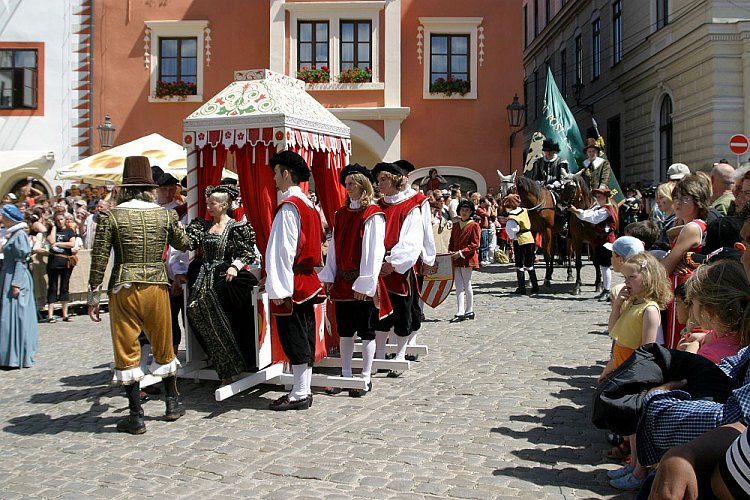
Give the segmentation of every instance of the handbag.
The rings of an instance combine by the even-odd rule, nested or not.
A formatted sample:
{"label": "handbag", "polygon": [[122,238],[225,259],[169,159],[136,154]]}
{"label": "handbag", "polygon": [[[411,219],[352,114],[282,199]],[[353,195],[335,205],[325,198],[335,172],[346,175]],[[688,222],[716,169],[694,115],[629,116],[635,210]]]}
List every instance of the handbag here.
{"label": "handbag", "polygon": [[79,260],[77,256],[76,255],[72,255],[70,256],[66,256],[67,264],[67,268],[73,268],[78,264]]}

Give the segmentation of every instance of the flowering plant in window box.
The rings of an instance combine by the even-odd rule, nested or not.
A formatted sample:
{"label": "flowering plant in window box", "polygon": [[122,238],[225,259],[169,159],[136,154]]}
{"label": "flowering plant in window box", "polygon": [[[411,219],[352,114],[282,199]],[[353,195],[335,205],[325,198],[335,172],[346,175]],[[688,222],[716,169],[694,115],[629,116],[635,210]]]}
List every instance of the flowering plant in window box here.
{"label": "flowering plant in window box", "polygon": [[160,81],[156,81],[155,97],[159,98],[170,97],[179,97],[184,98],[189,95],[195,95],[197,92],[197,84],[190,82],[179,81],[173,82]]}
{"label": "flowering plant in window box", "polygon": [[338,79],[339,83],[364,83],[372,81],[372,70],[369,68],[361,68],[357,67],[344,70],[339,74]]}
{"label": "flowering plant in window box", "polygon": [[430,86],[430,93],[442,93],[449,96],[455,93],[463,96],[471,91],[471,84],[468,80],[449,78],[447,80],[441,77],[436,79]]}
{"label": "flowering plant in window box", "polygon": [[330,70],[327,66],[323,66],[319,69],[314,66],[310,68],[304,66],[297,73],[297,78],[307,83],[326,83],[330,82]]}

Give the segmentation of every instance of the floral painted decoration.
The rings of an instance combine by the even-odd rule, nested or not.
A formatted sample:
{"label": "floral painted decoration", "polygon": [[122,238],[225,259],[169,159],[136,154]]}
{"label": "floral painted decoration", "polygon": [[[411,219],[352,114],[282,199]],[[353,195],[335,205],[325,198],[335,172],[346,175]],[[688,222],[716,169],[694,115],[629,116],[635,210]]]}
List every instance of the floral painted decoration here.
{"label": "floral painted decoration", "polygon": [[330,69],[326,66],[322,66],[319,69],[314,66],[310,67],[304,66],[297,73],[297,78],[307,83],[326,83],[330,82]]}
{"label": "floral painted decoration", "polygon": [[430,93],[442,93],[449,96],[453,94],[459,94],[463,96],[471,91],[471,84],[468,80],[449,78],[447,80],[441,77],[436,79],[430,86]]}

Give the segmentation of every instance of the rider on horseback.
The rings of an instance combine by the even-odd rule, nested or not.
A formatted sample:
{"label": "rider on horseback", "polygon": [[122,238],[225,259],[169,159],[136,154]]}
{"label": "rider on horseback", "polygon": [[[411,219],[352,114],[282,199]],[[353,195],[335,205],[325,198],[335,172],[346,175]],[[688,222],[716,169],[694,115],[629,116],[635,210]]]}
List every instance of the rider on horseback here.
{"label": "rider on horseback", "polygon": [[544,186],[555,194],[557,213],[564,219],[564,224],[561,233],[562,237],[567,237],[568,229],[568,216],[567,207],[562,204],[560,194],[564,180],[569,174],[569,169],[568,162],[559,156],[560,148],[557,143],[549,139],[545,139],[542,146],[543,156],[535,161],[531,173],[531,179]]}

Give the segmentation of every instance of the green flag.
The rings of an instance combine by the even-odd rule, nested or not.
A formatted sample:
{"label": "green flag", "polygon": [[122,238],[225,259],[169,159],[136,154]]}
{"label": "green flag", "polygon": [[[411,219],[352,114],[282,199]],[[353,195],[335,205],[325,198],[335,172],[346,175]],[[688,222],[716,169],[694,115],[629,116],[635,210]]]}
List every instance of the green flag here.
{"label": "green flag", "polygon": [[560,157],[568,162],[571,174],[577,172],[585,157],[583,150],[584,146],[578,126],[572,114],[560,92],[555,82],[550,68],[548,66],[546,86],[542,112],[537,129],[547,138],[557,143],[560,148]]}

